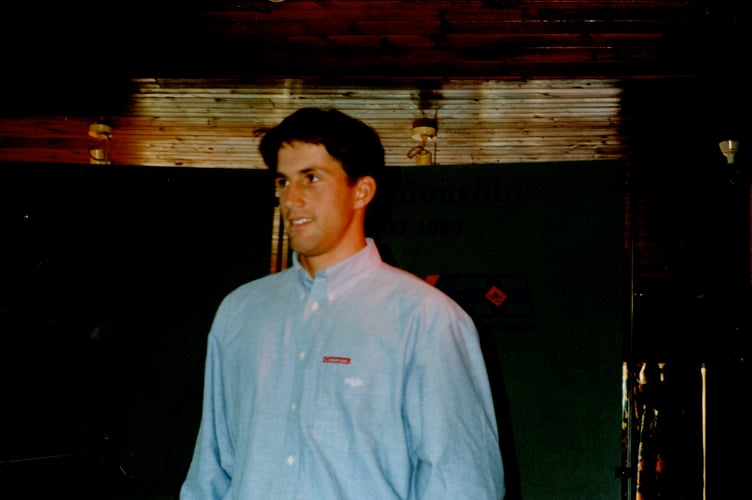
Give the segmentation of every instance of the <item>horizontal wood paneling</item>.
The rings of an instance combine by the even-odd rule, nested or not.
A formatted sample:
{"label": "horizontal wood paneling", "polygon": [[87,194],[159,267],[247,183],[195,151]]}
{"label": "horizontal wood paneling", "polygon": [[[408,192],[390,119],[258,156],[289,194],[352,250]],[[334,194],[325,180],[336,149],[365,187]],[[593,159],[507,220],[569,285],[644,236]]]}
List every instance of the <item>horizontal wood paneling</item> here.
{"label": "horizontal wood paneling", "polygon": [[[113,125],[112,157],[115,163],[129,165],[176,166],[239,168],[265,168],[257,152],[259,135],[296,109],[304,106],[335,107],[365,121],[379,132],[385,145],[387,161],[389,165],[408,165],[413,163],[406,153],[418,143],[411,138],[412,120],[425,117],[438,119],[438,133],[435,142],[427,144],[437,164],[501,163],[624,159],[625,148],[620,128],[620,89],[616,80],[548,80],[521,82],[450,80],[425,91],[409,85],[381,87],[313,84],[300,80],[282,80],[257,83],[199,80],[135,78],[127,108],[120,115],[103,117]],[[93,142],[87,135],[89,123],[97,117],[40,117],[0,120],[0,160],[47,162],[88,162],[87,148]]]}

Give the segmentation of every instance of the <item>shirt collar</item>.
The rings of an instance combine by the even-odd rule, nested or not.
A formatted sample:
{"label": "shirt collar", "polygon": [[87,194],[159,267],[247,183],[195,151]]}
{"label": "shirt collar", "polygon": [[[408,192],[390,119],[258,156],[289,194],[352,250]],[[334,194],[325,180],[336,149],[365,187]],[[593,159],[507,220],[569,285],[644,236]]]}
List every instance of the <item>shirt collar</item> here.
{"label": "shirt collar", "polygon": [[372,238],[367,238],[365,247],[350,257],[316,273],[313,279],[300,263],[297,252],[293,252],[292,266],[304,286],[308,291],[312,288],[314,281],[323,280],[326,284],[327,294],[330,299],[334,299],[348,289],[364,276],[379,266],[382,261],[376,245]]}

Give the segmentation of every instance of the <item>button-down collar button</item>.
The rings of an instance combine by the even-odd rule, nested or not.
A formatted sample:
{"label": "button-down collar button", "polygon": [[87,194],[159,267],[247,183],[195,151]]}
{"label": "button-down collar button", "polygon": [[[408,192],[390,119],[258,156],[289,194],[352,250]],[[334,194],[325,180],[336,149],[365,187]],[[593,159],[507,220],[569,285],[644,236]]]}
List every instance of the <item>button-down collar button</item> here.
{"label": "button-down collar button", "polygon": [[312,302],[311,306],[311,310],[315,312],[316,311],[318,310],[319,306],[318,302]]}

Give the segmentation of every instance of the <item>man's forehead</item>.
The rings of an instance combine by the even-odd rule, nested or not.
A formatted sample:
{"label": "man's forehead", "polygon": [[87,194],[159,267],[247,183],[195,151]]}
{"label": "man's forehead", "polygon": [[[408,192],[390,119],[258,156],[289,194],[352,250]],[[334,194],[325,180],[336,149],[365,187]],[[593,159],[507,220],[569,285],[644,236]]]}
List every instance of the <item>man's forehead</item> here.
{"label": "man's forehead", "polygon": [[317,170],[341,170],[344,172],[340,161],[330,155],[323,145],[298,141],[290,143],[283,143],[278,152],[277,175],[286,175],[305,174]]}

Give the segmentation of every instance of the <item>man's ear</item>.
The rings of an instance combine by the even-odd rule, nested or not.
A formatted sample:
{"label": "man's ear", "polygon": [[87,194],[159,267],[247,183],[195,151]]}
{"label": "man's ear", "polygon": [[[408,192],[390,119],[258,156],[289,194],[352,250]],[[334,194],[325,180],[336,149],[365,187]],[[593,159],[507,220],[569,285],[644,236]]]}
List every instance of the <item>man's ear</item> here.
{"label": "man's ear", "polygon": [[376,182],[374,178],[370,176],[364,176],[358,179],[355,189],[356,198],[355,201],[355,208],[364,208],[369,204],[375,195],[376,191]]}

